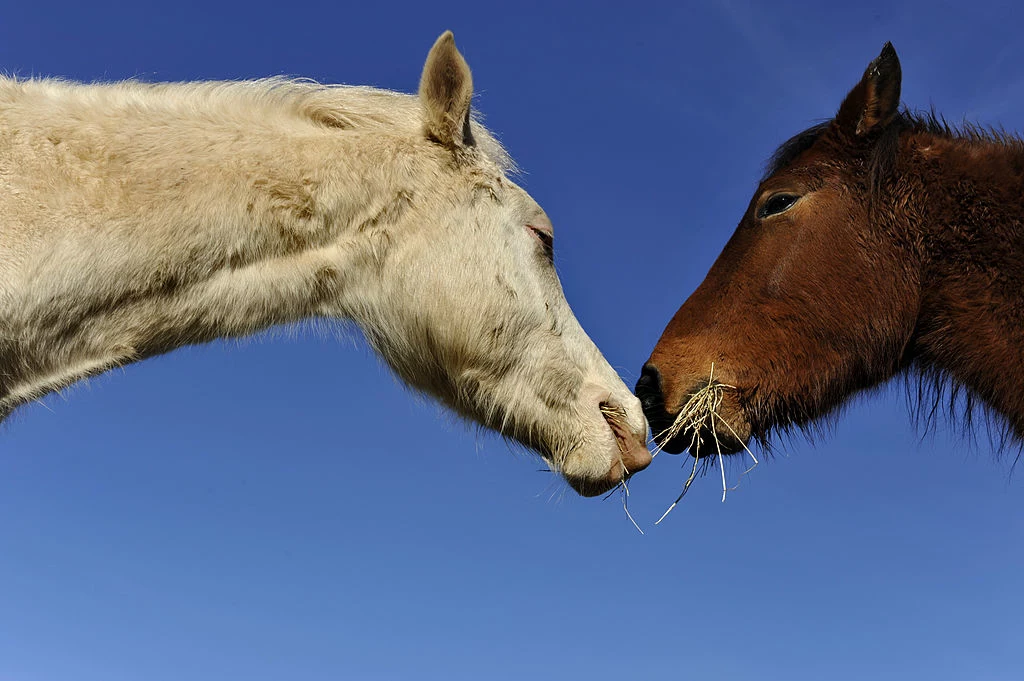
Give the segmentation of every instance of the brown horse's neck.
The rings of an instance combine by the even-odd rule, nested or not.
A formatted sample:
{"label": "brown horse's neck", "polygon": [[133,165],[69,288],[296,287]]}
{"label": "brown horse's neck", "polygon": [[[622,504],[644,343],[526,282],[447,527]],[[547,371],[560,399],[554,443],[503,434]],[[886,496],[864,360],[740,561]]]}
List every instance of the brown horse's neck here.
{"label": "brown horse's neck", "polygon": [[919,368],[944,372],[1006,418],[1018,435],[1024,436],[1024,144],[1012,141],[954,139],[918,133],[903,140],[905,202],[901,210],[920,271],[920,310],[908,357]]}

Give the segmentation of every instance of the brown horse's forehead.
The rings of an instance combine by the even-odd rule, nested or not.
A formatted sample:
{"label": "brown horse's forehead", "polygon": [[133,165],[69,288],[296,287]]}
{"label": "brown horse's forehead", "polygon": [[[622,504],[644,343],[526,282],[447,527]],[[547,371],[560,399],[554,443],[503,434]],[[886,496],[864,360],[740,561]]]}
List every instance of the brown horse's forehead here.
{"label": "brown horse's forehead", "polygon": [[778,171],[764,180],[763,185],[783,181],[819,182],[832,173],[835,167],[822,159],[817,161],[805,161],[797,162]]}
{"label": "brown horse's forehead", "polygon": [[841,172],[844,165],[840,158],[825,140],[821,140],[766,178],[761,183],[761,188],[775,188],[782,189],[786,183],[799,183],[805,191],[812,191],[821,188],[828,180]]}

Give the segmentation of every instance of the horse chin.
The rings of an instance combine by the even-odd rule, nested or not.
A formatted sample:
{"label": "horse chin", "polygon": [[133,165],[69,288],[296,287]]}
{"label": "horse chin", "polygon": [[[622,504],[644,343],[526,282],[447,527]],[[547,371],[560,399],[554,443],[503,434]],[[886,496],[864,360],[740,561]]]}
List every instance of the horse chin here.
{"label": "horse chin", "polygon": [[647,467],[651,460],[651,454],[643,442],[633,438],[620,437],[616,432],[615,436],[618,453],[607,473],[600,477],[593,478],[565,474],[565,480],[580,496],[591,497],[606,493],[626,481],[635,473]]}

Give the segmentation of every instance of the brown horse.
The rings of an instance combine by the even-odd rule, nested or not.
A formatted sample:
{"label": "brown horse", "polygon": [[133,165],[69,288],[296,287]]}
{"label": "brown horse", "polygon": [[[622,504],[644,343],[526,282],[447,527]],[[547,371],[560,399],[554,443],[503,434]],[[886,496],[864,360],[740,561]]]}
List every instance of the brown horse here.
{"label": "brown horse", "polygon": [[[902,373],[917,381],[919,397],[938,387],[958,408],[984,404],[1011,437],[1024,436],[1024,144],[1018,137],[969,125],[955,130],[934,114],[919,115],[900,109],[901,67],[894,48],[888,43],[842,103],[835,118],[801,132],[778,148],[736,231],[702,283],[674,316],[654,349],[636,388],[655,434],[668,452],[681,452],[695,441],[692,433],[664,434],[691,396],[710,382],[721,389],[716,415],[708,414],[696,434],[717,435],[722,451],[737,452],[752,438],[763,443],[774,430],[806,426],[835,410],[855,394]],[[938,397],[922,405],[928,415],[939,405]]]}

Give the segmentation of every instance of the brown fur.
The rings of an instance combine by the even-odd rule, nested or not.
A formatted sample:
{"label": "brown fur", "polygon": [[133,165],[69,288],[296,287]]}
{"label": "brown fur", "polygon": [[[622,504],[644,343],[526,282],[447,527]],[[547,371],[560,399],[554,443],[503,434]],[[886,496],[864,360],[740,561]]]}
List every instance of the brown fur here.
{"label": "brown fur", "polygon": [[[732,452],[751,437],[765,441],[773,430],[812,424],[858,393],[904,372],[936,387],[950,381],[955,393],[988,406],[1018,439],[1024,431],[1024,144],[1016,137],[972,127],[955,131],[934,115],[921,116],[899,111],[900,63],[889,44],[842,103],[835,119],[805,131],[780,147],[737,229],[705,279],[675,315],[654,350],[637,389],[656,435],[708,374],[713,361],[716,379],[731,386],[721,412],[738,435],[718,433]],[[759,218],[771,198],[781,193],[799,197],[788,210]],[[667,449],[680,452],[691,439],[683,434]]]}

